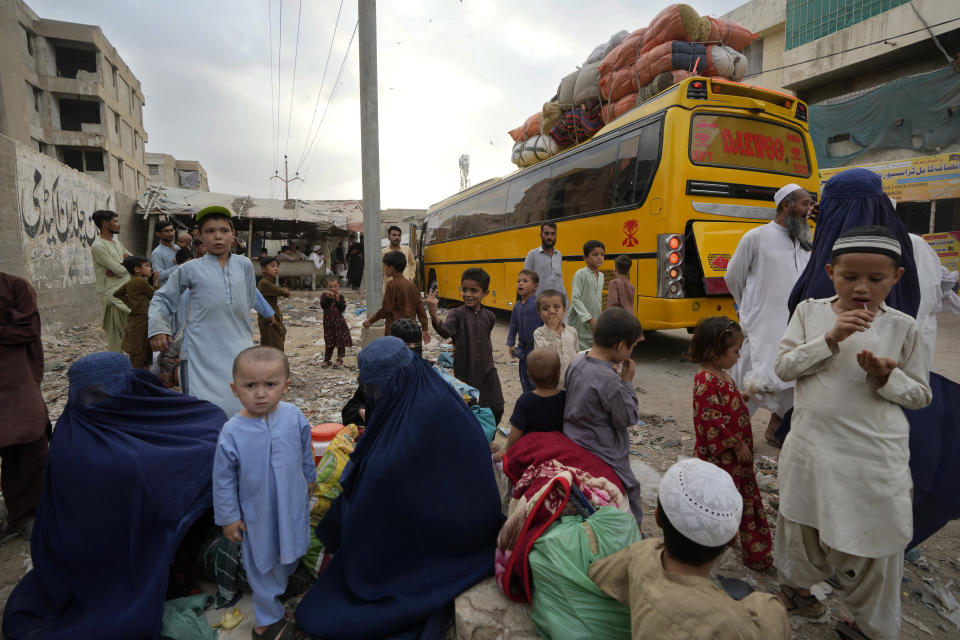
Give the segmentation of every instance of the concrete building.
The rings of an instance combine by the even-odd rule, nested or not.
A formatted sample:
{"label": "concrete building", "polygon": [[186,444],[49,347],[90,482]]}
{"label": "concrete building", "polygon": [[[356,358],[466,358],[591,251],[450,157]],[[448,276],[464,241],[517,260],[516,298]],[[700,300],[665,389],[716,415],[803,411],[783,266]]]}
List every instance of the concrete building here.
{"label": "concrete building", "polygon": [[[747,47],[748,71],[742,82],[795,95],[810,105],[810,128],[820,169],[865,165],[879,173],[903,176],[902,184],[915,183],[921,174],[929,184],[926,190],[907,189],[911,192],[897,207],[909,230],[917,234],[960,230],[960,188],[949,183],[960,152],[960,71],[955,68],[960,52],[960,2],[954,0],[753,0],[724,15],[757,33],[759,37]],[[885,179],[885,188],[898,196],[898,181]]]}
{"label": "concrete building", "polygon": [[144,98],[140,83],[105,36],[99,27],[39,18],[22,0],[0,0],[0,133],[93,177],[124,195],[135,198],[147,183],[144,149],[147,137],[142,118]]}
{"label": "concrete building", "polygon": [[210,190],[206,171],[200,162],[191,160],[179,160],[168,154],[147,152],[144,157],[147,169],[147,183],[151,184],[209,192]]}

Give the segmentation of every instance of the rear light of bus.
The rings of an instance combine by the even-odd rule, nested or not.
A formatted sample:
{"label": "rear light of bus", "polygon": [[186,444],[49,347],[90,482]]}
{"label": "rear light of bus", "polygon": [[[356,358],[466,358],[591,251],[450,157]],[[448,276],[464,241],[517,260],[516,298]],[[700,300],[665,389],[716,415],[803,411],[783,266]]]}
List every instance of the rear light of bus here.
{"label": "rear light of bus", "polygon": [[683,236],[678,234],[659,234],[658,239],[658,296],[668,298],[680,298],[684,296],[683,268],[684,253]]}
{"label": "rear light of bus", "polygon": [[694,80],[688,85],[687,96],[688,99],[700,99],[704,100],[708,98],[706,81],[702,80]]}
{"label": "rear light of bus", "polygon": [[705,291],[707,295],[729,295],[730,292],[724,278],[722,277],[708,277],[704,279]]}
{"label": "rear light of bus", "polygon": [[807,122],[808,118],[806,105],[800,102],[798,102],[796,110],[796,118],[804,122]]}

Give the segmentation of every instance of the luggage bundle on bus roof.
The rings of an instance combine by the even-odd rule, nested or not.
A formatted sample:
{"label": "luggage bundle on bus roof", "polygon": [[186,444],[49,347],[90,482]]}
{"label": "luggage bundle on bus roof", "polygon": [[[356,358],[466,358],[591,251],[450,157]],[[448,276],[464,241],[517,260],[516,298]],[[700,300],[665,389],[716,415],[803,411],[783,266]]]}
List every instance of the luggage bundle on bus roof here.
{"label": "luggage bundle on bus roof", "polygon": [[591,137],[607,123],[680,81],[694,74],[740,81],[746,72],[747,62],[742,52],[757,35],[737,23],[721,18],[701,17],[693,7],[685,4],[673,4],[659,12],[647,27],[632,32],[620,31],[595,48],[580,67],[563,78],[554,97],[520,126],[508,132],[514,141],[511,161],[521,167],[530,166]]}

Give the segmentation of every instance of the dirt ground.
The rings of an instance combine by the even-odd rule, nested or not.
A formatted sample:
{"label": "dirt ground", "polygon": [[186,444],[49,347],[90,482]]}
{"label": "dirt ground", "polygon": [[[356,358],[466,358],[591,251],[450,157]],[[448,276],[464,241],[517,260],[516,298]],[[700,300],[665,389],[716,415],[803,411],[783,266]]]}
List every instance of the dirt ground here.
{"label": "dirt ground", "polygon": [[[642,423],[632,430],[632,454],[660,474],[680,457],[692,455],[694,437],[691,406],[691,388],[696,365],[680,360],[690,339],[685,331],[649,332],[634,354],[637,365],[636,382]],[[302,290],[281,307],[288,327],[287,350],[292,365],[293,381],[287,400],[299,406],[313,423],[340,421],[340,408],[353,392],[356,382],[356,355],[361,334],[360,324],[365,317],[359,292],[344,290],[349,306],[346,314],[357,346],[348,350],[344,369],[321,369],[323,354],[321,317],[317,294]],[[954,584],[960,574],[960,522],[954,521],[921,545],[921,558],[906,563],[902,588],[904,622],[901,638],[960,638],[960,585]],[[95,324],[73,328],[61,334],[45,336],[46,371],[43,390],[54,423],[67,400],[67,367],[79,357],[105,348],[101,330]],[[770,523],[776,522],[777,486],[777,450],[764,443],[762,436],[768,415],[761,411],[753,418],[758,476]],[[5,533],[0,548],[0,606],[5,606],[7,596],[30,566],[29,543],[15,533]],[[505,426],[520,389],[516,360],[512,360],[505,345],[509,317],[500,313],[493,337],[496,360],[506,403]],[[935,371],[955,377],[960,369],[960,317],[941,314]],[[812,622],[794,619],[794,638],[809,640],[834,637],[833,622],[850,614],[834,592],[824,595],[830,613],[821,621]],[[743,567],[736,552],[728,552],[718,570],[722,575],[743,578],[762,591],[775,591],[776,574],[754,572]],[[649,506],[643,524],[644,534],[659,535]],[[440,347],[436,340],[425,348],[425,357],[436,357]],[[245,624],[220,638],[239,637],[249,625]],[[374,335],[380,335],[381,328],[373,328]]]}

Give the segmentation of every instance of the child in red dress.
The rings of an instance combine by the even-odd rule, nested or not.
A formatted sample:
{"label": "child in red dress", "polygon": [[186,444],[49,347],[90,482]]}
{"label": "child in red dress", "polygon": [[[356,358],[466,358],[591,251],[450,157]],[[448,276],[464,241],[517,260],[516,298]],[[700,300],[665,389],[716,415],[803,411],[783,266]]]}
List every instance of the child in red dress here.
{"label": "child in red dress", "polygon": [[344,296],[338,292],[340,283],[338,277],[332,275],[327,277],[327,289],[320,298],[320,305],[323,310],[323,324],[325,348],[325,354],[323,367],[331,367],[331,358],[336,347],[338,356],[337,365],[342,366],[346,347],[352,346],[352,340],[349,328],[342,314],[346,308],[346,304]]}
{"label": "child in red dress", "polygon": [[743,499],[743,510],[740,528],[740,539],[745,566],[761,572],[772,566],[772,538],[757,484],[753,460],[753,442],[751,420],[743,398],[727,371],[738,361],[744,337],[740,325],[726,317],[718,316],[703,319],[697,324],[689,349],[689,359],[700,364],[700,369],[694,378],[693,413],[696,436],[694,456],[722,468],[729,473]]}

